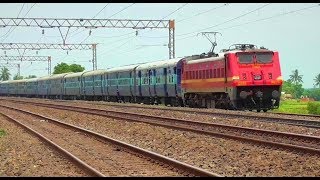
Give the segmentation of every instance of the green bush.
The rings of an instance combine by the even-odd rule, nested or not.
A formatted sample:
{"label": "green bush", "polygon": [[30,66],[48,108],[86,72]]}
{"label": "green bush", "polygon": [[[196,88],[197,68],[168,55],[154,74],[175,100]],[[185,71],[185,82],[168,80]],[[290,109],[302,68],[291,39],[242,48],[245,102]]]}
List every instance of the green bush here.
{"label": "green bush", "polygon": [[309,102],[307,106],[307,107],[309,114],[313,114],[320,115],[320,102]]}
{"label": "green bush", "polygon": [[0,129],[0,137],[6,135],[6,132],[4,130]]}

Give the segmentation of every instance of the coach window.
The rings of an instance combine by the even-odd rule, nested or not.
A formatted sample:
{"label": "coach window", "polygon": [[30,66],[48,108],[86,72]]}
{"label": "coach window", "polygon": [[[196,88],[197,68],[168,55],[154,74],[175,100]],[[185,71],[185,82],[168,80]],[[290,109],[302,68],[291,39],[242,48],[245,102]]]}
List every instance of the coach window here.
{"label": "coach window", "polygon": [[224,77],[224,68],[221,68],[221,77]]}
{"label": "coach window", "polygon": [[217,71],[217,77],[220,78],[221,77],[220,74],[221,76],[220,72],[220,68],[218,68]]}
{"label": "coach window", "polygon": [[213,73],[211,68],[210,70],[210,74],[209,78],[213,78],[213,74],[211,73]]}
{"label": "coach window", "polygon": [[217,72],[216,74],[217,69],[214,69],[214,78],[217,78]]}

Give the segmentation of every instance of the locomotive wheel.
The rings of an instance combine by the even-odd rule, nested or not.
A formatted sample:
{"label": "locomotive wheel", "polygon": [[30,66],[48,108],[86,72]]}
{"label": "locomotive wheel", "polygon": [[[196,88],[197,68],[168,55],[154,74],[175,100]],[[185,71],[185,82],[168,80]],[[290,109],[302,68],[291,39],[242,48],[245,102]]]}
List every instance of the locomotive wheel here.
{"label": "locomotive wheel", "polygon": [[260,112],[262,110],[258,109],[257,108],[257,112]]}
{"label": "locomotive wheel", "polygon": [[267,112],[268,110],[267,109],[263,109],[263,112]]}

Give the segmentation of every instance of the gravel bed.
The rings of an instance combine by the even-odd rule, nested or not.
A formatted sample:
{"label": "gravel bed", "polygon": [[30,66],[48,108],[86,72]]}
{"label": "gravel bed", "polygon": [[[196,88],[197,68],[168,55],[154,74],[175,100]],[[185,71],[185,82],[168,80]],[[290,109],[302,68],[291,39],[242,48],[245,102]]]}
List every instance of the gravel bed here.
{"label": "gravel bed", "polygon": [[[270,149],[227,139],[217,138],[210,136],[164,128],[143,123],[131,122],[120,120],[116,120],[108,118],[61,110],[51,109],[37,106],[13,104],[16,107],[34,111],[73,124],[104,134],[111,137],[158,153],[205,169],[225,176],[320,176],[320,157],[316,155],[300,154],[279,150]],[[7,103],[7,105],[12,104],[14,103]]]}
{"label": "gravel bed", "polygon": [[[206,122],[223,124],[230,125],[245,127],[256,128],[275,131],[288,132],[309,135],[316,136],[320,136],[320,129],[313,128],[309,128],[300,126],[289,125],[277,123],[271,123],[251,120],[247,120],[242,118],[225,118],[217,117],[210,115],[203,115],[195,113],[178,112],[172,111],[166,109],[162,110],[154,110],[131,107],[108,106],[99,104],[88,104],[88,102],[85,103],[77,101],[71,101],[69,102],[54,102],[54,104],[73,105],[84,107],[103,109],[128,112],[145,114],[146,115],[154,115],[164,117],[175,118],[179,118],[187,120]],[[42,102],[47,101],[42,99],[26,99],[29,100],[34,100],[38,102]],[[132,105],[137,106],[136,103]],[[247,113],[245,112],[238,112],[241,113]],[[52,100],[48,102],[53,102]]]}
{"label": "gravel bed", "polygon": [[0,116],[0,125],[1,129],[5,130],[6,134],[5,136],[0,137],[0,177],[13,176],[69,176],[89,176],[79,168],[56,151],[47,145],[42,143],[38,138],[30,134],[15,124],[11,122],[1,115]]}
{"label": "gravel bed", "polygon": [[12,116],[20,120],[25,124],[46,137],[68,151],[98,170],[107,176],[183,176],[183,175],[155,163],[122,150],[110,143],[106,143],[91,137],[91,136],[68,128],[62,127],[54,123],[49,122],[40,118],[29,115],[27,115],[11,110],[0,108],[3,111],[7,114]]}
{"label": "gravel bed", "polygon": [[[51,100],[47,99],[33,98],[34,100],[38,100],[54,102],[71,102],[81,104],[95,104],[108,106],[113,105],[116,107],[124,105],[124,106],[143,107],[151,107],[164,109],[168,109],[168,110],[172,109],[176,109],[185,110],[185,109],[192,110],[195,112],[199,111],[208,112],[223,113],[234,114],[238,115],[239,114],[247,115],[262,116],[260,117],[267,116],[274,117],[291,118],[300,119],[311,120],[315,120],[320,121],[320,117],[313,117],[309,116],[309,117],[304,116],[292,115],[279,114],[273,113],[269,113],[260,112],[260,113],[253,111],[238,111],[219,109],[215,109],[197,108],[177,107],[167,107],[163,105],[148,105],[144,104],[126,103],[107,102],[103,101],[93,101],[73,100]],[[30,98],[20,98],[23,99],[30,100]]]}

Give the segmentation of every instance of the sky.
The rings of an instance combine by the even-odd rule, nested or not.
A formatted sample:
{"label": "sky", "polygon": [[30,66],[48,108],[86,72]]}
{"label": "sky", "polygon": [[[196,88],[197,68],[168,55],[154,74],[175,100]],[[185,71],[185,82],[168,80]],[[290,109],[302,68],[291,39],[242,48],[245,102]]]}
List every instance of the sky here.
{"label": "sky", "polygon": [[[320,39],[320,19],[320,4],[314,3],[0,3],[0,18],[78,18],[152,20],[175,20],[175,57],[181,57],[208,52],[212,45],[200,32],[221,32],[216,38],[217,45],[214,52],[218,52],[222,49],[228,49],[230,45],[240,43],[248,43],[274,50],[279,52],[283,79],[288,79],[293,70],[298,69],[299,74],[303,75],[303,88],[312,88],[316,75],[320,73],[319,47]],[[118,28],[99,28],[91,29],[91,35],[89,35],[90,29],[82,28],[70,28],[66,40],[66,44],[90,44],[97,43],[97,65],[99,70],[131,64],[169,59],[168,40],[168,29],[142,29]],[[22,27],[0,27],[0,43],[63,43],[60,33],[58,28]],[[23,56],[52,56],[52,72],[55,65],[62,62],[70,64],[75,63],[84,66],[86,70],[92,70],[92,50],[51,50],[26,50]],[[20,63],[22,76],[35,75],[39,77],[48,75],[47,62],[11,61],[10,63]],[[0,50],[0,56],[17,56],[23,53],[23,50]],[[9,67],[10,71],[13,75],[17,73],[17,67]],[[66,34],[68,28],[61,28],[61,33]],[[4,65],[7,61],[1,61],[0,65]]]}

